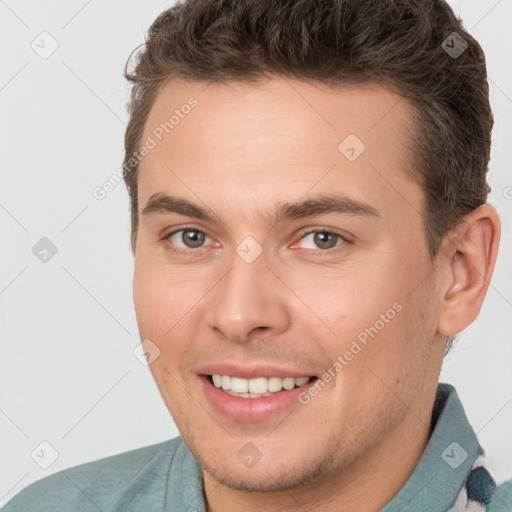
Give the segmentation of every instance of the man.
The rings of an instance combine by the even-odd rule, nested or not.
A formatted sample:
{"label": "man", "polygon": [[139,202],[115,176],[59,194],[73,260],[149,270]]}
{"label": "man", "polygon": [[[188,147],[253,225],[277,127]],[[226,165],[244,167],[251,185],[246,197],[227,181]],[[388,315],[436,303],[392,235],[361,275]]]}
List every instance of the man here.
{"label": "man", "polygon": [[484,454],[453,387],[438,382],[442,361],[456,335],[473,322],[479,313],[497,258],[500,229],[498,214],[486,202],[489,189],[486,183],[492,123],[483,51],[444,2],[419,0],[331,0],[324,2],[272,0],[192,0],[173,6],[156,20],[128,78],[134,83],[126,138],[125,175],[132,206],[132,246],[135,258],[134,297],[141,339],[159,390],[181,434],[179,438],[66,470],[29,486],[6,506],[4,511],[276,511],[512,511],[512,481],[498,486],[485,466]]}

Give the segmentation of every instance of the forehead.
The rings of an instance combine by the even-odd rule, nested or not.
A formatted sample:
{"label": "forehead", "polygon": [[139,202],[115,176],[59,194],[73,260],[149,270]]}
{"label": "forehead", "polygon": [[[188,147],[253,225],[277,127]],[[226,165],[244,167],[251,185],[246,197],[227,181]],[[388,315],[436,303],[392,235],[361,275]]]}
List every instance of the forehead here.
{"label": "forehead", "polygon": [[374,83],[336,89],[327,86],[280,78],[276,78],[257,85],[237,82],[213,84],[172,80],[161,89],[146,121],[142,143],[152,140],[152,148],[140,163],[139,188],[139,203],[141,210],[151,195],[162,190],[170,192],[177,189],[191,199],[196,192],[234,201],[243,193],[246,199],[296,199],[313,188],[326,190],[335,187],[349,190],[354,197],[361,199],[376,196],[391,198],[393,194],[410,196],[409,201],[422,203],[421,190],[404,174],[410,165],[407,130],[412,126],[410,107],[400,96]]}

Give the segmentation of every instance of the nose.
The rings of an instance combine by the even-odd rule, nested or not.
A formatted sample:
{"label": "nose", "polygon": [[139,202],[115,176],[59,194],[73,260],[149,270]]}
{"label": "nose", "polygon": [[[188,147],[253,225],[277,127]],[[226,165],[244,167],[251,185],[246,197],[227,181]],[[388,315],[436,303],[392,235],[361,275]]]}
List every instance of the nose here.
{"label": "nose", "polygon": [[290,324],[290,314],[287,306],[290,302],[289,291],[278,278],[274,269],[270,269],[264,253],[259,256],[255,261],[248,263],[235,252],[231,260],[231,269],[212,291],[210,302],[205,314],[205,319],[210,328],[218,331],[231,341],[239,343],[246,343],[253,337],[273,337],[287,330]]}

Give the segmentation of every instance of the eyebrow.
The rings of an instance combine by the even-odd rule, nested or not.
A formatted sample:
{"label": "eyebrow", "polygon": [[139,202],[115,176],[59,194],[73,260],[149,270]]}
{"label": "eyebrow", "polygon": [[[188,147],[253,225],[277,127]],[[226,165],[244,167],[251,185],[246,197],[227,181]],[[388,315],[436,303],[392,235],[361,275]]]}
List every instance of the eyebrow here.
{"label": "eyebrow", "polygon": [[[287,202],[277,205],[274,214],[267,215],[267,223],[272,224],[284,221],[334,213],[357,216],[380,217],[379,211],[372,206],[339,193],[318,196],[312,199],[291,203]],[[219,219],[208,210],[185,199],[171,196],[160,191],[150,197],[142,212],[142,216],[150,216],[156,214],[162,214],[175,213],[201,220],[213,222]]]}

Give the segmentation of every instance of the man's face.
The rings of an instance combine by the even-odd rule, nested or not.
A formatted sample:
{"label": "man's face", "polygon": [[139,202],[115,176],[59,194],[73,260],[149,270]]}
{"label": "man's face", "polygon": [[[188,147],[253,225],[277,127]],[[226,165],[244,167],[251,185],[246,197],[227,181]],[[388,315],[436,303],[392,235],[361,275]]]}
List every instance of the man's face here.
{"label": "man's face", "polygon": [[[423,429],[431,417],[426,392],[436,384],[443,346],[435,336],[437,311],[433,266],[429,258],[421,214],[424,203],[422,188],[404,174],[409,164],[405,131],[410,113],[404,100],[378,86],[336,90],[276,78],[259,87],[237,83],[210,85],[172,81],[163,88],[150,112],[142,142],[152,147],[139,165],[139,225],[135,254],[134,298],[141,338],[150,340],[161,351],[150,368],[183,439],[210,477],[235,489],[282,490],[371,461],[387,446],[408,447],[408,437]],[[211,375],[223,385],[250,391],[293,386],[294,381],[285,377],[312,377],[303,387],[272,392],[270,396],[233,396],[212,384]],[[163,199],[165,195],[189,202],[209,214],[201,219],[192,208],[173,211],[178,203]],[[285,208],[295,204],[316,201],[317,208]],[[338,208],[326,208],[325,197],[338,200]]]}

